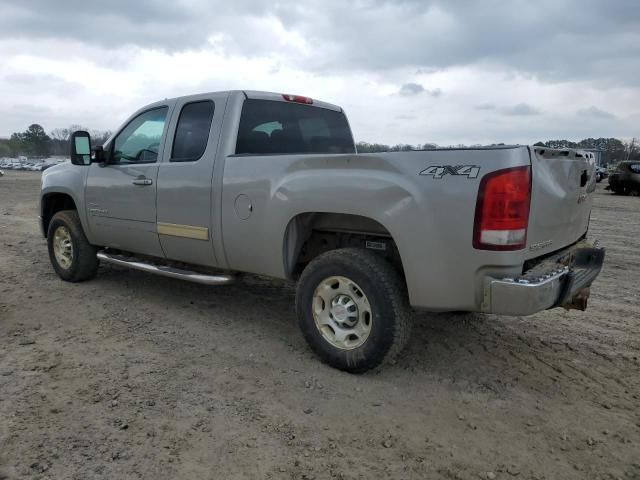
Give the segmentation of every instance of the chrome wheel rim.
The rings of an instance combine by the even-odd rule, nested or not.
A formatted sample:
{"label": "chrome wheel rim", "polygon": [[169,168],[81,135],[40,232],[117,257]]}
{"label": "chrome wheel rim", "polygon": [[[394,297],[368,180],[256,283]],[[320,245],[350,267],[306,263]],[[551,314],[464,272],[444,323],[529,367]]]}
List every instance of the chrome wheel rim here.
{"label": "chrome wheel rim", "polygon": [[73,259],[73,246],[71,236],[69,230],[64,226],[60,226],[54,231],[53,244],[54,255],[59,266],[65,270],[71,267]]}
{"label": "chrome wheel rim", "polygon": [[320,282],[314,293],[312,309],[315,324],[325,340],[335,347],[344,350],[349,350],[357,348],[364,344],[370,334],[372,325],[372,310],[367,297],[357,283],[343,276],[331,276]]}

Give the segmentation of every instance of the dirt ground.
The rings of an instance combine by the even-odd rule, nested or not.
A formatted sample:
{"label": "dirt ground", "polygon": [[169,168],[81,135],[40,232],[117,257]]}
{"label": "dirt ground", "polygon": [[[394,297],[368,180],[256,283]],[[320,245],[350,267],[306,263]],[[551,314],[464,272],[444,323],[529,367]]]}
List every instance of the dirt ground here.
{"label": "dirt ground", "polygon": [[640,479],[640,198],[616,197],[599,188],[591,221],[591,235],[608,247],[605,268],[594,285],[588,312],[553,310],[524,319],[493,316],[418,315],[409,349],[394,364],[358,377],[323,366],[308,349],[295,324],[293,287],[249,276],[234,286],[206,287],[103,264],[95,280],[77,285],[60,281],[52,269],[36,222],[39,173],[8,171],[0,181],[0,478],[211,479],[251,478],[318,479],[430,478],[459,479]]}

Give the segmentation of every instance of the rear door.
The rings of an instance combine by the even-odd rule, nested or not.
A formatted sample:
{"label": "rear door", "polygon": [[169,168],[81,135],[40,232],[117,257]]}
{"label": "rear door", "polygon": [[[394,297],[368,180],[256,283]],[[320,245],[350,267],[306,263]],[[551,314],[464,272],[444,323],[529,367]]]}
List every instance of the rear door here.
{"label": "rear door", "polygon": [[159,161],[164,152],[164,142],[170,110],[170,104],[161,104],[140,113],[132,118],[110,143],[108,148],[109,162],[105,165],[93,163],[89,168],[86,184],[85,195],[90,229],[99,244],[106,246],[147,255],[162,257],[163,254],[156,230],[156,184]]}
{"label": "rear door", "polygon": [[220,136],[220,130],[225,110],[228,94],[222,93],[193,96],[177,100],[169,128],[169,133],[164,158],[159,167],[157,187],[157,229],[162,248],[167,259],[209,266],[219,265],[214,249],[213,241],[215,228],[213,214],[217,197],[212,184],[213,173]]}
{"label": "rear door", "polygon": [[530,147],[532,174],[532,190],[528,234],[529,258],[534,257],[547,252],[560,249],[577,241],[587,230],[596,184],[594,155],[590,152],[571,150],[557,150],[540,147]]}

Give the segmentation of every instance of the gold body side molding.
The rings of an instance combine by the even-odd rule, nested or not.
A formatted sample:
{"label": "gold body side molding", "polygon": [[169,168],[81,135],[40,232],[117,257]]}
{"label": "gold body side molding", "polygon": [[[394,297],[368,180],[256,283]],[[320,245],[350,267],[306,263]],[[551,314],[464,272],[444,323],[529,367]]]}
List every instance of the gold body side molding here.
{"label": "gold body side molding", "polygon": [[158,234],[188,238],[200,240],[209,240],[208,232],[208,228],[205,227],[157,222],[157,230]]}

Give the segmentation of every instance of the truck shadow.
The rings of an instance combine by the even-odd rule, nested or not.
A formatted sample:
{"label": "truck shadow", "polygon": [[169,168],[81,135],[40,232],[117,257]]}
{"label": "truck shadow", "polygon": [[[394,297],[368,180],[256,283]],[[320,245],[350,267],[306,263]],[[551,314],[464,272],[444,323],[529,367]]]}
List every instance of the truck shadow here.
{"label": "truck shadow", "polygon": [[[561,313],[553,314],[554,318],[515,318],[476,314],[441,313],[416,313],[413,332],[409,345],[397,360],[365,375],[383,381],[406,382],[408,386],[418,378],[444,383],[467,390],[499,393],[512,388],[523,388],[529,391],[554,392],[558,390],[559,381],[570,377],[575,380],[589,382],[588,378],[564,367],[575,354],[575,349],[557,338],[572,334],[557,326]],[[315,374],[330,368],[318,364],[297,329],[295,311],[295,287],[292,283],[244,274],[234,285],[212,287],[156,276],[109,265],[102,265],[96,283],[111,294],[135,297],[138,303],[153,308],[160,304],[170,316],[173,309],[201,316],[212,308],[216,313],[215,317],[204,321],[216,322],[255,336],[256,351],[270,347],[259,342],[284,342],[296,358],[290,361],[294,364],[302,355],[311,360]],[[541,321],[545,328],[538,327]]]}

